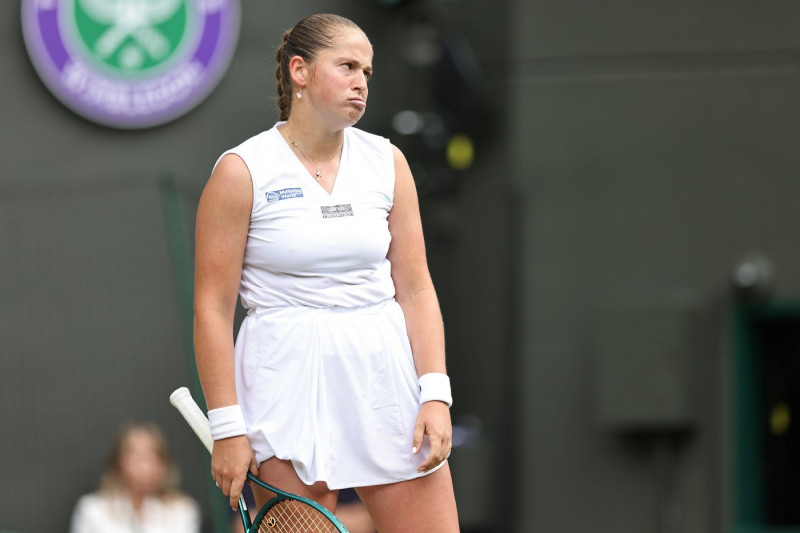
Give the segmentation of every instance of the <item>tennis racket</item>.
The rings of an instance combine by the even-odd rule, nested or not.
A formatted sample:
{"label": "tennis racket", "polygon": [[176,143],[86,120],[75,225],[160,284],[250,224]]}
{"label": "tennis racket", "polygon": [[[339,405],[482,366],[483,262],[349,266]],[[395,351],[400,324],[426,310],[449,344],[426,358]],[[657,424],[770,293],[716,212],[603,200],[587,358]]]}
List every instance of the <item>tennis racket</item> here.
{"label": "tennis racket", "polygon": [[[252,523],[243,498],[239,497],[239,511],[246,533],[349,533],[344,525],[325,507],[312,500],[283,491],[264,482],[248,472],[247,476],[248,480],[268,490],[276,495],[261,508]],[[213,447],[209,422],[194,400],[186,387],[181,387],[173,392],[170,397],[170,402],[183,416],[210,453]]]}

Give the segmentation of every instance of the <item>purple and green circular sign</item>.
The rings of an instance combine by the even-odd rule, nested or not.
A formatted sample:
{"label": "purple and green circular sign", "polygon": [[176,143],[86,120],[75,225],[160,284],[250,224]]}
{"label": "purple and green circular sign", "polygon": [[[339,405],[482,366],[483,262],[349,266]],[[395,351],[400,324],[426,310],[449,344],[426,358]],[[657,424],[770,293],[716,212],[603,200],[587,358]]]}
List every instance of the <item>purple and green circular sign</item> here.
{"label": "purple and green circular sign", "polygon": [[238,37],[240,15],[239,0],[22,0],[23,35],[30,57],[39,75],[54,95],[75,112],[95,122],[118,128],[143,128],[165,123],[184,114],[197,105],[213,90],[229,65]]}

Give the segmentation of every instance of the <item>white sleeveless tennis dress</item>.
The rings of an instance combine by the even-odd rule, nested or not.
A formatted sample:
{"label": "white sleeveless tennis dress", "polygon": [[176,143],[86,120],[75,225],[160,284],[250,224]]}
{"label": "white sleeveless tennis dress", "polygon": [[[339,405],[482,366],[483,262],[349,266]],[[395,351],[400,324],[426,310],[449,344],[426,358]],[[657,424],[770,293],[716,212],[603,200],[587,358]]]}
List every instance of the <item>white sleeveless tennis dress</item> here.
{"label": "white sleeveless tennis dress", "polygon": [[253,204],[240,288],[241,303],[249,311],[238,333],[235,354],[237,396],[247,424],[247,434],[259,463],[274,456],[291,461],[301,480],[307,484],[325,480],[331,489],[382,484],[420,477],[417,469],[429,452],[426,439],[420,454],[411,454],[413,431],[419,409],[419,389],[403,313],[396,301],[387,253],[390,241],[387,219],[393,200],[395,179],[392,150],[388,140],[353,128],[345,129],[340,167],[331,195],[316,182],[278,132],[279,124],[226,152],[238,155],[247,164],[253,183]]}

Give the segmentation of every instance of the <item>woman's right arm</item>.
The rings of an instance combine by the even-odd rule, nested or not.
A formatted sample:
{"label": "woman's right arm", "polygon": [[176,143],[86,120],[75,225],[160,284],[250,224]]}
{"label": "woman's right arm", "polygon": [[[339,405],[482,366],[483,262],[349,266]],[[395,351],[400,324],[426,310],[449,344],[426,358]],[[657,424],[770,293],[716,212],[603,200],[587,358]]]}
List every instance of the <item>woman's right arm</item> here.
{"label": "woman's right arm", "polygon": [[[233,325],[253,198],[252,183],[248,168],[239,156],[229,154],[222,158],[214,170],[203,192],[198,207],[196,226],[195,286],[194,305],[194,342],[197,368],[207,405],[209,410],[237,404],[234,375]],[[215,441],[212,456],[212,476],[225,495],[229,496],[231,507],[235,507],[245,481],[247,471],[258,472],[252,450],[244,435]]]}

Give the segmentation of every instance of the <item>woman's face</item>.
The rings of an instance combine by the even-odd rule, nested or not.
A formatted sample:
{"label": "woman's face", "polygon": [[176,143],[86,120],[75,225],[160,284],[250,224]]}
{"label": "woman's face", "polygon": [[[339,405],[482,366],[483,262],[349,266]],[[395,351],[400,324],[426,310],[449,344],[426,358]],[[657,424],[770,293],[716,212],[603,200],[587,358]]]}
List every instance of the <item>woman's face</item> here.
{"label": "woman's face", "polygon": [[373,53],[371,44],[363,32],[354,29],[343,31],[336,39],[333,47],[320,52],[312,64],[313,76],[309,85],[313,91],[312,103],[318,112],[335,127],[353,125],[362,117],[366,109],[368,90],[367,84],[372,72],[372,63]]}
{"label": "woman's face", "polygon": [[143,494],[153,494],[157,492],[163,487],[167,471],[167,467],[159,452],[157,443],[149,433],[143,430],[135,429],[128,434],[123,443],[120,456],[120,472],[123,483],[132,492]]}

